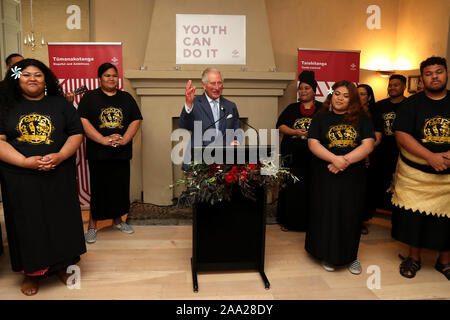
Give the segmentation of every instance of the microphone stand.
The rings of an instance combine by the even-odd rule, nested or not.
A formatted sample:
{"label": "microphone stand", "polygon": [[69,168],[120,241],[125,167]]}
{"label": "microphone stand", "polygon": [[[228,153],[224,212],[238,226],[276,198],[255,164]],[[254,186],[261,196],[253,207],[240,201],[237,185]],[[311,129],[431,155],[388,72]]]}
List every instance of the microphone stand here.
{"label": "microphone stand", "polygon": [[257,135],[257,145],[259,148],[260,144],[260,139],[258,130],[252,126],[246,121],[242,119],[238,119],[249,127],[253,129],[253,131],[254,129]]}

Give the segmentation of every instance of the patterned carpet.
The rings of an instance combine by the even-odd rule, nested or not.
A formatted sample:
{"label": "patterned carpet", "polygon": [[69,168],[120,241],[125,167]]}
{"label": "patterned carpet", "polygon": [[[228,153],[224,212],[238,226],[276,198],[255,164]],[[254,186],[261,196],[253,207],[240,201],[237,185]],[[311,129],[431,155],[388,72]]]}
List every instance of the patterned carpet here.
{"label": "patterned carpet", "polygon": [[[133,225],[192,225],[192,208],[178,208],[175,206],[160,206],[152,204],[140,203],[135,202],[131,205],[129,215],[128,213],[127,222]],[[276,224],[276,201],[275,203],[267,205],[267,224]]]}

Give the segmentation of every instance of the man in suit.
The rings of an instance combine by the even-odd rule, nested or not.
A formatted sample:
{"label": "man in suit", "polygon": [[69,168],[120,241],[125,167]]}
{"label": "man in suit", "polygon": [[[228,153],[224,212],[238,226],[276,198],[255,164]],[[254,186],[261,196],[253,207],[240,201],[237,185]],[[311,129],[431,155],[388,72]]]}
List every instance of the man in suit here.
{"label": "man in suit", "polygon": [[[222,145],[237,145],[241,139],[239,115],[236,104],[226,99],[222,96],[223,86],[223,78],[220,71],[214,68],[206,68],[202,74],[202,85],[204,92],[202,95],[195,97],[196,86],[192,86],[192,79],[187,82],[185,94],[185,104],[182,109],[179,121],[179,127],[185,129],[190,130],[193,134],[191,140],[191,144],[196,145],[207,145],[211,143]],[[232,134],[226,133],[227,129],[238,130]],[[197,138],[201,136],[201,141]],[[187,151],[189,152],[190,146]]]}

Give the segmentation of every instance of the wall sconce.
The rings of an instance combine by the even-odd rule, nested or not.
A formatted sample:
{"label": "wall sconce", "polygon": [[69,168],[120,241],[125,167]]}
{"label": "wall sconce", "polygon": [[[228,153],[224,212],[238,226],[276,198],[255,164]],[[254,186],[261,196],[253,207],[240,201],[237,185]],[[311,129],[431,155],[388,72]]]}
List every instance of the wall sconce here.
{"label": "wall sconce", "polygon": [[380,73],[380,76],[384,78],[388,78],[391,75],[395,73],[395,71],[393,70],[388,70],[390,71],[384,70],[378,70],[376,71],[379,75]]}

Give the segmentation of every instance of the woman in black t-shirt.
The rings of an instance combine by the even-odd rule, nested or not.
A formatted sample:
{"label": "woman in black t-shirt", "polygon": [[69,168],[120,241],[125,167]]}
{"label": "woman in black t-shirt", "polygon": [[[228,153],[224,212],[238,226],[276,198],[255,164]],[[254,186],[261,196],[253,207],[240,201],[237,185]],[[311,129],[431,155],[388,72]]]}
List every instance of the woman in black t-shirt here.
{"label": "woman in black t-shirt", "polygon": [[83,139],[83,127],[74,107],[65,100],[55,75],[42,62],[32,59],[25,59],[15,64],[7,73],[0,101],[0,174],[5,218],[12,269],[25,275],[21,290],[26,296],[38,293],[40,277],[56,273],[66,285],[70,275],[66,273],[66,268],[77,263],[80,259],[80,255],[86,252],[83,234],[83,227],[76,183],[75,154]]}
{"label": "woman in black t-shirt", "polygon": [[97,71],[101,86],[86,93],[81,100],[78,109],[87,138],[87,157],[89,164],[91,198],[90,205],[90,219],[86,237],[87,243],[94,243],[96,239],[96,226],[97,220],[113,219],[113,226],[121,231],[129,234],[134,232],[133,228],[121,220],[122,216],[128,213],[130,205],[129,195],[130,181],[130,160],[132,156],[132,140],[140,126],[142,116],[136,102],[130,94],[117,89],[118,79],[118,72],[116,67],[109,63],[103,63]]}
{"label": "woman in black t-shirt", "polygon": [[[363,214],[363,221],[361,231],[362,234],[369,234],[368,226],[363,222],[366,222],[372,218],[376,208],[375,194],[376,190],[374,186],[377,180],[377,173],[374,169],[372,158],[373,153],[369,156],[367,156],[365,160],[367,176],[367,186],[366,205]],[[368,84],[359,84],[357,87],[362,106],[368,110],[374,127],[376,139],[374,146],[375,147],[380,144],[382,136],[383,126],[381,119],[377,117],[374,109],[375,105],[375,101],[373,89]]]}
{"label": "woman in black t-shirt", "polygon": [[307,225],[307,217],[309,213],[310,193],[310,181],[311,177],[309,168],[311,157],[311,153],[308,148],[307,141],[307,136],[312,117],[321,108],[321,103],[314,100],[317,84],[314,78],[314,72],[310,71],[303,71],[299,76],[299,84],[298,88],[299,96],[299,102],[291,104],[280,114],[276,126],[283,135],[280,148],[281,154],[292,173],[298,177],[300,181],[296,183],[288,182],[287,186],[280,191],[278,196],[277,211],[277,219],[283,231],[293,230],[300,231],[306,231]]}
{"label": "woman in black t-shirt", "polygon": [[375,135],[373,131],[373,125],[366,112],[361,105],[356,87],[349,81],[339,81],[332,86],[333,93],[328,96],[321,109],[313,118],[308,135],[308,144],[311,151],[317,158],[312,162],[312,195],[311,212],[305,244],[305,249],[315,257],[321,260],[324,268],[328,271],[334,271],[334,266],[350,264],[348,269],[354,274],[361,274],[361,266],[357,258],[361,227],[361,216],[364,209],[366,180],[364,159],[373,149]]}

